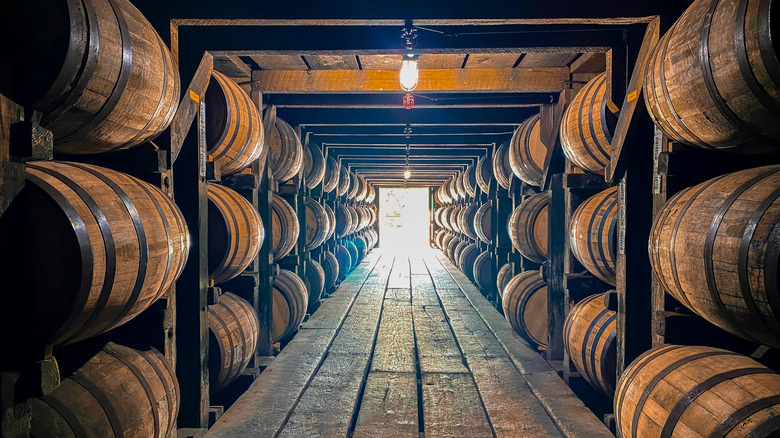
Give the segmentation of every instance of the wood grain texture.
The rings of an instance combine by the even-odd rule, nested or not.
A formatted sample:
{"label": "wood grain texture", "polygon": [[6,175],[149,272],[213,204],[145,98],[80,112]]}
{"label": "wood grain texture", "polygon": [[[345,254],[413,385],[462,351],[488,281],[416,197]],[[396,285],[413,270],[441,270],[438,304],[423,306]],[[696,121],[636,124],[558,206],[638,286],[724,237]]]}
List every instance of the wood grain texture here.
{"label": "wood grain texture", "polygon": [[278,275],[274,278],[273,285],[273,303],[272,336],[273,342],[278,342],[291,336],[297,331],[306,314],[308,303],[308,293],[304,282],[299,276],[291,271],[284,269],[280,269]]}
{"label": "wood grain texture", "polygon": [[206,134],[208,153],[219,166],[223,175],[238,173],[260,157],[264,147],[264,133],[259,112],[247,93],[231,79],[221,73],[214,71],[204,99],[206,103]]}
{"label": "wood grain texture", "polygon": [[272,248],[274,261],[281,259],[290,253],[293,249],[298,239],[300,227],[297,215],[294,209],[285,199],[274,193],[272,200],[271,222],[272,230],[271,234],[272,238]]}
{"label": "wood grain texture", "polygon": [[415,438],[419,437],[417,386],[417,379],[415,373],[403,373],[371,372],[368,376],[353,436],[358,437],[375,437],[384,435],[391,431],[393,436]]}
{"label": "wood grain texture", "polygon": [[209,374],[210,380],[209,389],[212,394],[223,389],[234,380],[239,377],[246,368],[256,351],[259,332],[259,324],[257,315],[249,303],[237,295],[228,292],[220,296],[219,302],[208,307],[208,318],[210,334],[209,357]]}
{"label": "wood grain texture", "polygon": [[616,264],[618,200],[617,187],[611,187],[589,198],[578,207],[572,215],[569,225],[569,244],[571,251],[587,270],[601,280],[614,286],[616,282],[615,269]]}
{"label": "wood grain texture", "polygon": [[[608,438],[613,436],[600,420],[595,416],[571,390],[531,344],[515,333],[502,315],[495,311],[494,306],[459,272],[454,267],[444,264],[444,268],[450,273],[460,286],[464,294],[505,351],[516,368],[523,376],[530,389],[565,436],[574,437],[599,437]],[[435,266],[435,260],[428,260],[429,266]]]}
{"label": "wood grain texture", "polygon": [[[448,92],[471,91],[508,92],[554,92],[562,90],[564,86],[563,82],[568,80],[568,68],[500,69],[461,69],[459,65],[456,69],[429,69],[421,67],[418,84],[414,92]],[[256,72],[255,77],[256,84],[263,92],[272,94],[293,93],[326,93],[330,92],[353,93],[378,92],[399,92],[398,71],[388,70],[340,70],[282,71],[266,70]]]}
{"label": "wood grain texture", "polygon": [[670,199],[657,218],[652,228],[649,243],[650,259],[656,278],[665,290],[697,314],[724,329],[747,339],[771,346],[780,346],[780,325],[778,321],[776,274],[777,221],[780,214],[780,166],[767,166],[742,171],[722,176],[683,190]]}
{"label": "wood grain texture", "polygon": [[[274,126],[270,130],[270,138],[265,141],[268,148],[268,154],[267,163],[271,170],[274,179],[279,182],[285,182],[291,179],[299,173],[303,166],[304,153],[302,144],[300,138],[293,128],[284,120],[277,117]],[[255,71],[255,77],[263,71]],[[254,87],[258,87],[257,83],[253,83]]]}
{"label": "wood grain texture", "polygon": [[439,304],[432,306],[417,306],[413,307],[414,329],[417,344],[419,365],[422,374],[431,373],[468,373],[468,369],[465,367],[463,357],[447,320]]}
{"label": "wood grain texture", "polygon": [[509,164],[513,173],[522,181],[533,186],[540,187],[543,182],[545,162],[547,154],[547,146],[541,141],[541,119],[539,115],[533,116],[522,123],[515,131],[510,142],[508,153]]}
{"label": "wood grain texture", "polygon": [[84,431],[89,431],[91,436],[117,437],[128,436],[168,437],[172,433],[178,411],[180,394],[175,374],[166,359],[156,350],[141,352],[113,343],[109,343],[71,376],[63,380],[54,391],[40,399],[33,399],[31,433],[38,437],[85,436]]}
{"label": "wood grain texture", "polygon": [[415,347],[415,338],[412,323],[412,310],[410,302],[394,301],[390,302],[386,300],[383,307],[381,323],[378,331],[374,353],[371,366],[371,371],[383,371],[399,373],[414,373],[416,356]]}
{"label": "wood grain texture", "polygon": [[541,347],[546,347],[548,342],[547,335],[548,316],[547,307],[547,283],[542,279],[538,271],[525,271],[511,279],[504,290],[502,297],[503,310],[507,320],[516,332]]}
{"label": "wood grain texture", "polygon": [[50,20],[34,19],[40,15],[39,6],[30,4],[6,11],[8,20],[32,32],[48,34],[53,38],[30,39],[27,50],[51,61],[57,59],[61,64],[47,65],[56,75],[42,75],[33,63],[10,59],[4,63],[7,69],[2,76],[10,81],[2,87],[20,104],[43,113],[42,125],[54,133],[56,150],[61,153],[74,154],[98,153],[129,148],[153,139],[168,127],[174,116],[180,94],[178,70],[166,45],[145,17],[127,0],[91,0],[82,5],[50,9],[51,14],[61,13],[53,26]]}
{"label": "wood grain texture", "polygon": [[307,436],[330,437],[340,437],[347,436],[353,411],[358,400],[358,395],[370,356],[369,354],[351,354],[335,353],[331,350],[301,397],[284,428],[278,436],[294,438]]}
{"label": "wood grain texture", "polygon": [[780,431],[776,420],[780,406],[780,376],[750,358],[727,351],[706,347],[667,345],[648,351],[633,362],[620,379],[615,400],[617,426],[623,436],[678,436],[682,434],[693,437],[726,436],[734,437],[767,436]]}
{"label": "wood grain texture", "polygon": [[616,380],[616,334],[617,320],[616,313],[607,309],[604,303],[604,293],[590,296],[571,308],[564,327],[564,346],[568,350],[570,359],[581,375],[595,388],[610,398],[614,395]]}
{"label": "wood grain texture", "polygon": [[217,284],[224,282],[236,277],[248,267],[256,258],[265,236],[263,225],[257,209],[248,201],[236,191],[215,183],[207,183],[209,206],[208,243],[209,257],[209,277]]}
{"label": "wood grain texture", "polygon": [[568,66],[571,61],[576,57],[577,53],[526,53],[518,65],[519,68],[531,68],[554,67],[561,67]]}
{"label": "wood grain texture", "polygon": [[610,127],[609,110],[606,102],[610,98],[607,94],[607,85],[608,79],[605,73],[599,75],[586,84],[575,96],[566,110],[560,128],[560,141],[566,157],[579,167],[593,173],[604,175],[605,169],[611,159],[611,147],[612,135],[614,127]]}
{"label": "wood grain texture", "polygon": [[427,437],[447,437],[458,436],[481,437],[493,437],[493,432],[481,403],[479,394],[470,375],[466,374],[437,374],[427,374],[423,377],[422,390],[425,425],[425,433]]}
{"label": "wood grain texture", "polygon": [[508,226],[508,232],[513,247],[525,257],[537,263],[542,263],[547,260],[548,232],[548,209],[549,193],[545,191],[528,197],[521,202],[515,209],[509,219]]}
{"label": "wood grain texture", "polygon": [[645,77],[646,103],[650,113],[657,125],[672,139],[700,147],[721,149],[744,153],[777,152],[777,144],[780,139],[780,119],[778,115],[780,88],[777,73],[780,66],[771,42],[775,29],[770,29],[770,2],[765,0],[734,3],[718,3],[700,0],[692,4],[659,42],[650,60],[648,73]]}
{"label": "wood grain texture", "polygon": [[26,294],[9,296],[2,320],[15,330],[26,330],[30,339],[43,343],[59,344],[70,343],[97,335],[129,321],[161,297],[181,274],[187,259],[189,236],[183,216],[174,202],[159,189],[139,179],[105,168],[77,163],[44,161],[27,164],[26,186],[3,216],[0,226],[0,240],[5,248],[17,248],[13,254],[7,251],[0,255],[3,263],[0,269],[12,286],[21,280]]}

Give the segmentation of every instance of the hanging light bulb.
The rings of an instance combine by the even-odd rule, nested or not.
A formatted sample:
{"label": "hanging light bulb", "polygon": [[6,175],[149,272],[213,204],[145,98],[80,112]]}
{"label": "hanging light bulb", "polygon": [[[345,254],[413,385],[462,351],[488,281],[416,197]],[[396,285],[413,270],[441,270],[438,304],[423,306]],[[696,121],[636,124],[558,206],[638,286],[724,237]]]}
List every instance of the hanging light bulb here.
{"label": "hanging light bulb", "polygon": [[419,76],[418,63],[416,56],[410,54],[406,54],[403,59],[400,74],[400,86],[406,91],[411,91],[415,89],[418,83]]}
{"label": "hanging light bulb", "polygon": [[409,179],[411,176],[411,172],[407,169],[406,171],[405,169],[404,175],[404,179]]}

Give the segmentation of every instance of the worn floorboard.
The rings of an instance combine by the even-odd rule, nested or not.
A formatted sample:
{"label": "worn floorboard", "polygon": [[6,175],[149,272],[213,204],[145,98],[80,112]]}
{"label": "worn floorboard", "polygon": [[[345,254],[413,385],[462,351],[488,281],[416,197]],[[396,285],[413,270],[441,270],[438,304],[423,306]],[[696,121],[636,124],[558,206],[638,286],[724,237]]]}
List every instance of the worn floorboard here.
{"label": "worn floorboard", "polygon": [[609,437],[609,432],[574,395],[537,352],[511,329],[504,319],[479,292],[441,253],[433,252],[411,255],[380,255],[375,250],[322,305],[246,393],[222,417],[206,436],[221,437],[479,437]]}
{"label": "worn floorboard", "polygon": [[419,434],[418,414],[417,378],[415,373],[394,373],[377,371],[369,374],[353,437],[377,438],[382,436],[391,437],[412,437],[417,438]]}

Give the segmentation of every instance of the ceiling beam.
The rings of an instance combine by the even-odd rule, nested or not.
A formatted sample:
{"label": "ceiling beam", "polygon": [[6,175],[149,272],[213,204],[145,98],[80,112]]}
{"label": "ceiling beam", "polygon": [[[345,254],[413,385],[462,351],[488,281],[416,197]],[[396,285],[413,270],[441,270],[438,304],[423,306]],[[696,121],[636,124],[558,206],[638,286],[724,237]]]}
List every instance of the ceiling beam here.
{"label": "ceiling beam", "polygon": [[448,108],[418,109],[407,110],[402,108],[388,109],[374,109],[370,110],[350,108],[337,108],[326,110],[308,108],[296,109],[287,108],[277,110],[277,115],[289,123],[307,127],[342,125],[361,126],[386,126],[411,124],[429,126],[496,126],[513,127],[518,125],[531,116],[538,113],[538,108],[497,108],[476,110],[472,109]]}
{"label": "ceiling beam", "polygon": [[[569,68],[556,68],[469,69],[438,69],[420,70],[416,93],[481,92],[506,93],[550,93],[562,91],[569,78]],[[254,70],[252,74],[252,83],[260,92],[275,94],[337,93],[396,93],[400,92],[399,72],[395,70]]]}
{"label": "ceiling beam", "polygon": [[[432,157],[453,156],[481,156],[485,154],[488,148],[486,147],[468,147],[448,148],[420,147],[412,150],[409,157],[416,156],[428,156]],[[337,158],[342,155],[356,156],[357,155],[368,157],[389,155],[390,151],[398,151],[398,154],[393,154],[401,157],[405,157],[405,148],[348,148],[340,147],[338,148],[327,148],[328,155]]]}
{"label": "ceiling beam", "polygon": [[[314,139],[319,136],[405,136],[404,131],[405,126],[400,124],[385,126],[352,126],[346,125],[324,126],[313,126],[305,127],[305,131],[310,132]],[[472,125],[466,126],[424,126],[413,123],[409,123],[414,136],[457,135],[506,135],[510,136],[514,133],[512,126],[476,126]]]}
{"label": "ceiling beam", "polygon": [[[517,93],[496,95],[487,93],[475,93],[444,95],[425,95],[414,92],[415,108],[433,108],[437,107],[458,108],[499,108],[537,106],[554,102],[559,94],[543,93]],[[390,94],[281,94],[264,96],[265,103],[281,108],[398,108],[402,106],[403,93],[398,92]]]}
{"label": "ceiling beam", "polygon": [[310,136],[310,140],[318,144],[326,144],[331,146],[350,145],[404,145],[409,144],[412,148],[421,145],[489,145],[493,143],[500,143],[510,137],[509,135],[487,135],[483,134],[471,135],[438,135],[434,136],[430,135],[426,136],[416,135],[413,133],[409,139],[402,135],[394,136],[370,136],[366,135],[358,136],[343,136],[315,135]]}

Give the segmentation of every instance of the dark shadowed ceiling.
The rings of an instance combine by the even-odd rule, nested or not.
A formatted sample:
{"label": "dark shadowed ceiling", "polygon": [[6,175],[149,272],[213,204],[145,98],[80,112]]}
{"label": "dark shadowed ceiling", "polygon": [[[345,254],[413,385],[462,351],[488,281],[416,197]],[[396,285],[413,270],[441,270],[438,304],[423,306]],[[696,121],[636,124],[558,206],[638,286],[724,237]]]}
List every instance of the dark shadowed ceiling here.
{"label": "dark shadowed ceiling", "polygon": [[[633,56],[626,43],[642,36],[645,26],[618,22],[572,21],[543,21],[552,18],[599,18],[661,15],[664,29],[686,8],[688,2],[562,2],[558,1],[470,2],[385,2],[369,1],[329,2],[261,2],[236,0],[172,2],[137,0],[132,2],[146,15],[166,41],[170,41],[170,19],[270,19],[260,25],[223,26],[220,22],[200,22],[198,26],[179,26],[178,45],[183,84],[188,84],[205,50],[215,56],[215,68],[243,83],[252,81],[263,90],[264,103],[276,105],[278,115],[293,125],[301,125],[303,135],[377,185],[402,185],[407,159],[412,176],[408,185],[436,185],[510,138],[513,129],[546,104],[556,101],[563,90],[585,81],[604,70],[609,59],[617,58],[622,69],[613,76],[625,76]],[[403,109],[398,74],[403,46],[400,31],[411,18],[418,30],[415,52],[420,55],[420,84],[414,92],[414,109]],[[275,19],[362,19],[341,23],[333,21],[269,21]]]}

